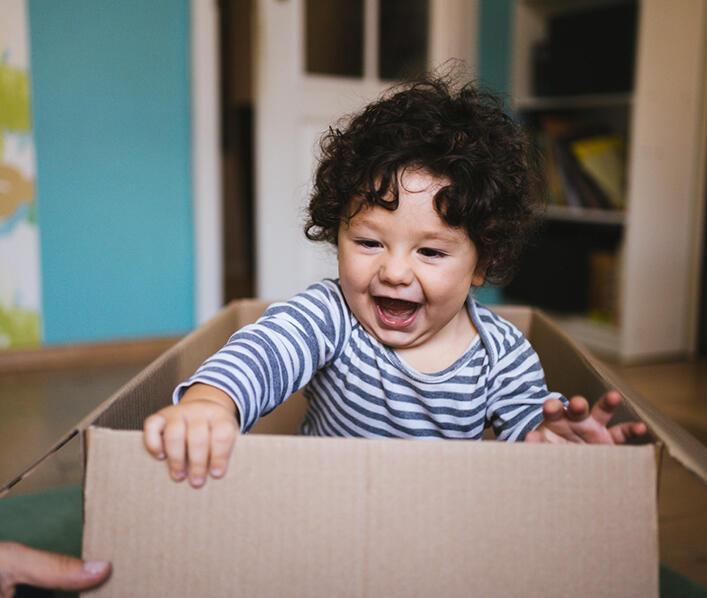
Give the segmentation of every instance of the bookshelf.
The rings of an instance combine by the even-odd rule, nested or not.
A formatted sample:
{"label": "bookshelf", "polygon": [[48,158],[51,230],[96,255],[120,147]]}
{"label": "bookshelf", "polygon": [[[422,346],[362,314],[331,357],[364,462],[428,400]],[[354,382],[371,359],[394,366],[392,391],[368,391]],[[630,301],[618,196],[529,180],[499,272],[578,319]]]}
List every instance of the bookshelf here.
{"label": "bookshelf", "polygon": [[557,205],[547,205],[544,217],[550,220],[572,221],[590,224],[623,226],[625,222],[625,211],[621,210],[609,210]]}
{"label": "bookshelf", "polygon": [[[511,87],[512,110],[526,126],[548,165],[548,203],[540,245],[526,257],[516,280],[505,290],[509,300],[534,303],[554,314],[568,333],[601,355],[627,363],[693,352],[700,248],[703,232],[698,225],[704,200],[705,160],[705,71],[707,4],[701,0],[684,0],[678,3],[650,0],[516,0],[513,9]],[[598,160],[602,169],[611,164],[608,174],[579,158],[589,148],[614,152]]]}
{"label": "bookshelf", "polygon": [[552,97],[535,97],[531,96],[516,98],[514,100],[514,106],[516,109],[524,112],[529,111],[566,110],[576,110],[593,108],[630,107],[633,98],[631,93],[618,93],[616,94],[593,94]]}

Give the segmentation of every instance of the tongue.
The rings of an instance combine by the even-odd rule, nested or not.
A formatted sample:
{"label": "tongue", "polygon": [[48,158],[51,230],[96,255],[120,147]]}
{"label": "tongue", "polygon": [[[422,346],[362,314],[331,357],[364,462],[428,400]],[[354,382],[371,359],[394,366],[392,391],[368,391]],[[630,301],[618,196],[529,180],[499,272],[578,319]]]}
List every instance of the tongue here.
{"label": "tongue", "polygon": [[417,309],[417,303],[403,300],[388,298],[378,298],[377,301],[378,305],[388,314],[393,317],[402,319],[410,316]]}

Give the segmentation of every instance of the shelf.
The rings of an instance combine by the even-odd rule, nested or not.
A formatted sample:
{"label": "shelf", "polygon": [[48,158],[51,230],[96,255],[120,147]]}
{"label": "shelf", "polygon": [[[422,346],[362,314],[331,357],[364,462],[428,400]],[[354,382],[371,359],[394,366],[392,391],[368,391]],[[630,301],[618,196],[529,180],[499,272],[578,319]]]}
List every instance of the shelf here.
{"label": "shelf", "polygon": [[559,110],[575,110],[593,108],[629,108],[633,101],[633,93],[620,93],[618,94],[598,94],[571,96],[543,97],[528,97],[514,98],[513,105],[516,111],[536,111]]}
{"label": "shelf", "polygon": [[521,0],[522,4],[535,10],[541,12],[546,16],[553,14],[564,13],[581,10],[594,9],[602,7],[625,3],[628,0]]}
{"label": "shelf", "polygon": [[[590,256],[605,252],[613,255],[616,262],[612,299],[620,319],[613,327],[591,319],[585,314],[574,313],[574,317],[556,316],[568,334],[598,353],[613,355],[625,363],[694,353],[698,319],[689,290],[699,278],[700,252],[705,237],[693,217],[695,206],[705,204],[704,194],[689,181],[706,181],[704,153],[705,123],[699,118],[705,111],[704,74],[704,25],[707,14],[706,1],[672,2],[641,0],[624,5],[624,0],[517,0],[513,1],[511,57],[511,107],[520,123],[538,135],[531,140],[539,154],[544,149],[551,158],[566,157],[565,147],[549,145],[565,135],[574,141],[573,122],[578,132],[613,131],[625,144],[625,169],[621,181],[626,207],[623,211],[583,209],[605,203],[581,201],[584,185],[578,184],[571,197],[573,208],[553,204],[545,214],[544,246],[527,255],[518,277],[516,302],[539,303],[546,297],[552,297],[551,305],[580,307],[590,303],[589,294],[605,287],[597,266],[592,276]],[[602,82],[602,77],[626,65],[628,35],[634,45],[631,77],[621,76],[622,86]],[[544,174],[552,198],[560,200],[568,177],[558,169]],[[570,277],[548,276],[540,281],[533,273],[549,273],[548,262],[571,273],[580,283],[565,289]],[[584,51],[607,51],[610,56],[589,66],[581,57]],[[602,27],[593,27],[600,5],[608,9],[614,4],[616,9]],[[627,16],[629,4],[636,4],[635,21]],[[567,289],[568,301],[561,301],[554,294]],[[563,96],[551,96],[543,91],[567,90]],[[623,89],[629,93],[604,93],[600,90]],[[671,259],[649,260],[653,255],[669,255]],[[580,35],[583,26],[595,35]],[[579,11],[587,6],[587,22]],[[615,36],[608,31],[612,25],[617,25]]]}
{"label": "shelf", "polygon": [[624,226],[625,222],[625,212],[621,210],[608,210],[566,206],[548,205],[545,212],[544,216],[546,220],[564,221],[593,224]]}

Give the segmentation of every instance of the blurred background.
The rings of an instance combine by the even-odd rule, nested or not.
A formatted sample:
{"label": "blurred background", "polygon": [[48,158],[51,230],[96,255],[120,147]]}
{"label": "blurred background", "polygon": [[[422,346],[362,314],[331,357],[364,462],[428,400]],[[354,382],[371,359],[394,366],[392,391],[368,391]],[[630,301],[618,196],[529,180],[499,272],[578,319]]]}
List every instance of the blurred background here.
{"label": "blurred background", "polygon": [[[545,180],[545,222],[509,286],[478,290],[481,302],[529,304],[543,308],[657,406],[707,443],[707,262],[704,258],[707,145],[707,3],[700,0],[153,0],[0,0],[0,482],[29,464],[76,421],[180,337],[216,313],[227,302],[240,297],[285,298],[323,276],[335,275],[335,254],[304,240],[303,213],[321,134],[342,116],[354,112],[391,85],[427,70],[450,67],[449,59],[463,61],[464,75],[502,94],[509,112],[527,128]],[[77,458],[67,451],[46,476],[27,481],[25,491],[77,480]]]}
{"label": "blurred background", "polygon": [[0,345],[2,350],[182,335],[215,313],[226,302],[241,297],[283,298],[336,271],[333,252],[308,243],[300,232],[320,135],[341,117],[358,109],[392,84],[433,68],[450,69],[449,58],[464,61],[456,71],[504,95],[509,111],[526,126],[541,160],[547,187],[545,225],[510,286],[480,291],[481,301],[527,303],[552,311],[573,335],[607,357],[624,362],[707,353],[704,280],[705,86],[704,3],[613,0],[267,0],[118,2],[3,0],[0,125]]}
{"label": "blurred background", "polygon": [[334,253],[307,242],[302,233],[303,214],[321,134],[341,117],[355,111],[393,84],[430,69],[451,70],[497,91],[530,135],[546,179],[546,223],[510,286],[480,291],[481,301],[527,303],[548,309],[578,338],[609,358],[624,362],[707,353],[704,298],[705,84],[704,1],[686,0],[674,5],[653,0],[240,0],[83,1],[2,0],[0,101],[0,350],[176,336],[189,331],[234,298],[256,296],[272,299],[287,297],[321,277],[336,274]]}

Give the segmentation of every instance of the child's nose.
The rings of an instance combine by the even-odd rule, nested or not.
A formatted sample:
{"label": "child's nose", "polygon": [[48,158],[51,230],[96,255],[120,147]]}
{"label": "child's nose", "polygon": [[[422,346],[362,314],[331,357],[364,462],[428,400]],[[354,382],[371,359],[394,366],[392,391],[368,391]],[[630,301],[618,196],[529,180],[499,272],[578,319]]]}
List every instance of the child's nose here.
{"label": "child's nose", "polygon": [[379,271],[379,277],[381,281],[391,285],[408,285],[412,283],[414,275],[409,263],[403,256],[399,256],[389,255],[384,259]]}

